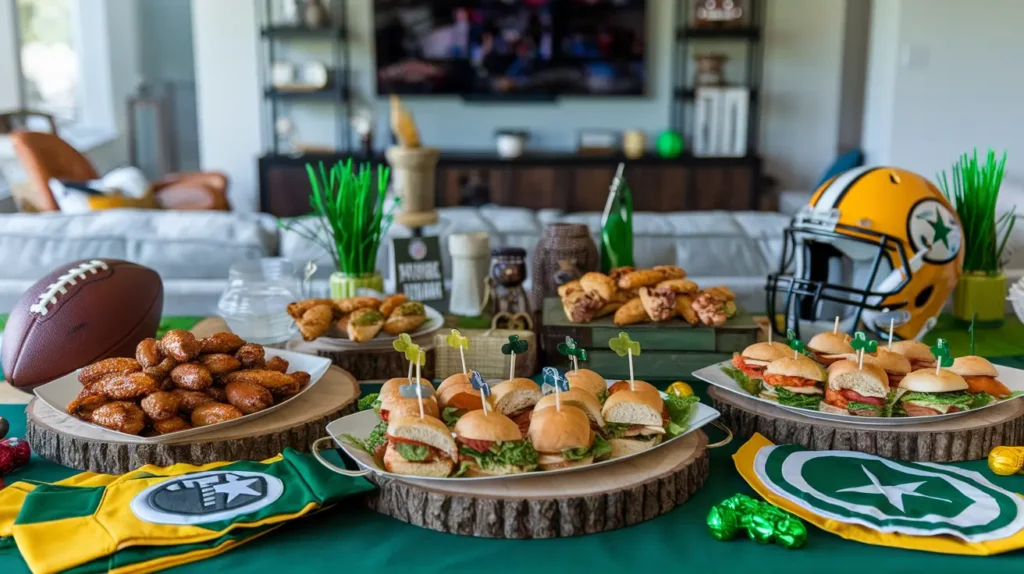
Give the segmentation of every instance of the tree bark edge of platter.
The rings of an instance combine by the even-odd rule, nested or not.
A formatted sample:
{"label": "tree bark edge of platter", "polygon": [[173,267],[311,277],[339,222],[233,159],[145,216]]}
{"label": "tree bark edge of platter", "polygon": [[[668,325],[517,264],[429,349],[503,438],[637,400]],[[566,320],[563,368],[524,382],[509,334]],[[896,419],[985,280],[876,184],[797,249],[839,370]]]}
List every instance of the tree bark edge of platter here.
{"label": "tree bark edge of platter", "polygon": [[709,465],[706,435],[701,431],[697,448],[690,456],[668,471],[653,475],[635,477],[620,489],[584,496],[560,496],[556,491],[542,496],[516,497],[458,495],[432,491],[419,485],[377,475],[368,477],[380,488],[366,497],[366,503],[373,510],[417,526],[443,532],[478,537],[516,539],[569,537],[614,530],[650,520],[668,512],[687,501],[704,483],[708,475]]}
{"label": "tree bark edge of platter", "polygon": [[957,428],[944,428],[933,423],[926,429],[916,429],[905,427],[891,427],[871,428],[864,425],[854,426],[840,422],[793,416],[779,407],[767,407],[787,414],[774,415],[760,406],[755,410],[737,400],[732,393],[709,388],[714,408],[720,411],[722,422],[732,429],[737,440],[745,440],[757,432],[776,444],[798,444],[812,450],[847,450],[863,452],[890,459],[923,462],[956,462],[985,459],[993,447],[1024,445],[1024,418],[1018,415],[995,420],[984,420],[973,423],[964,416],[957,423]]}

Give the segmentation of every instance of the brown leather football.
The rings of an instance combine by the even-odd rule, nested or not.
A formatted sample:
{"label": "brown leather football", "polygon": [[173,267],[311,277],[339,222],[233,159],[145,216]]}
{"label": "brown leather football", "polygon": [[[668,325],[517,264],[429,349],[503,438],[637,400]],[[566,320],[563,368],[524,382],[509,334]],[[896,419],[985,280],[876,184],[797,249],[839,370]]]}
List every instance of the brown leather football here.
{"label": "brown leather football", "polygon": [[152,269],[125,261],[110,259],[94,259],[68,263],[60,266],[29,288],[11,312],[3,332],[0,359],[6,381],[23,390],[30,390],[99,360],[111,357],[134,357],[137,344],[143,339],[154,336],[159,326],[163,302],[163,286],[159,274]]}

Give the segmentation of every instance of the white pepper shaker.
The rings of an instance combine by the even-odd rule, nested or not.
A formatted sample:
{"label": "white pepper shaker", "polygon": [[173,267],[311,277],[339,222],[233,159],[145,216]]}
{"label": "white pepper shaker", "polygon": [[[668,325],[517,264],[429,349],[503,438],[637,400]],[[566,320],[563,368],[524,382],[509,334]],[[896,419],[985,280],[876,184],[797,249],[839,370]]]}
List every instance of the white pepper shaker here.
{"label": "white pepper shaker", "polygon": [[489,257],[490,253],[489,234],[482,232],[451,234],[447,240],[452,263],[452,273],[449,312],[455,315],[476,317],[480,315],[484,297],[485,280],[489,272]]}

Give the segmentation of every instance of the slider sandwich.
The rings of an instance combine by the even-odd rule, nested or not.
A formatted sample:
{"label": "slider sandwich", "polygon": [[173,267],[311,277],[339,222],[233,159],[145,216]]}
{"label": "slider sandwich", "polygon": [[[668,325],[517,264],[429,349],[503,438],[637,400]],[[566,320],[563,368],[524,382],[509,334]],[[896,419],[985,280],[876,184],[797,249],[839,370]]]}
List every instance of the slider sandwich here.
{"label": "slider sandwich", "polygon": [[[409,384],[411,380],[404,378],[393,378],[383,384],[374,407],[382,421],[388,422],[391,416],[412,415],[419,416],[418,398],[403,397],[400,393],[400,387]],[[423,399],[424,415],[440,419],[439,405],[433,395],[425,395]],[[429,388],[433,394],[433,387],[431,383],[425,380],[420,381]]]}
{"label": "slider sandwich", "polygon": [[745,348],[742,353],[734,353],[732,360],[732,365],[741,371],[747,378],[750,383],[760,385],[763,380],[764,372],[770,362],[792,356],[793,352],[788,346],[777,342],[759,342]]}
{"label": "slider sandwich", "polygon": [[480,392],[473,387],[466,373],[457,373],[445,379],[437,388],[435,396],[442,413],[442,418],[448,425],[454,425],[458,418],[470,411],[481,408],[481,399]]}
{"label": "slider sandwich", "polygon": [[904,341],[897,341],[892,344],[891,350],[906,357],[911,362],[911,371],[930,368],[934,369],[936,365],[935,359],[929,346],[919,341],[913,340],[908,340]]}
{"label": "slider sandwich", "polygon": [[460,460],[460,471],[467,476],[488,476],[517,474],[527,472],[537,467],[538,456],[530,442],[526,440],[518,425],[508,417],[497,412],[485,412],[481,410],[474,410],[463,415],[454,426],[455,439],[459,446]]}
{"label": "slider sandwich", "polygon": [[828,368],[828,380],[824,398],[818,407],[821,412],[873,417],[889,416],[890,395],[889,380],[885,371],[875,363],[869,363],[866,358],[861,369],[855,361],[841,360],[834,363]]}
{"label": "slider sandwich", "polygon": [[604,378],[594,371],[587,369],[579,369],[578,371],[572,370],[565,372],[565,378],[567,379],[570,389],[576,388],[580,388],[591,393],[603,404],[608,395],[608,386]]}
{"label": "slider sandwich", "polygon": [[791,356],[773,361],[765,368],[760,396],[786,406],[816,409],[824,393],[823,387],[826,379],[826,372],[819,364],[804,356],[799,355],[795,358]]}
{"label": "slider sandwich", "polygon": [[635,392],[653,394],[659,398],[660,398],[660,391],[653,385],[647,382],[640,380],[634,380],[632,387],[629,381],[625,380],[620,380],[608,387],[609,397],[619,392],[635,390]]}
{"label": "slider sandwich", "polygon": [[[563,406],[567,405],[579,408],[586,414],[590,422],[591,429],[596,433],[603,435],[605,423],[601,413],[602,407],[599,401],[590,393],[580,388],[571,388],[570,391],[560,392],[560,401]],[[556,407],[556,397],[553,393],[543,397],[534,408],[534,413],[543,409]]]}
{"label": "slider sandwich", "polygon": [[932,416],[969,410],[976,397],[968,392],[969,385],[963,377],[949,370],[941,369],[936,373],[935,367],[911,372],[901,381],[899,388],[900,394],[897,401],[896,413],[908,416]]}
{"label": "slider sandwich", "polygon": [[835,362],[844,358],[846,354],[851,354],[855,352],[850,343],[852,339],[847,333],[835,333],[829,331],[816,334],[806,345],[807,350],[813,352],[815,360],[824,365],[828,366]]}
{"label": "slider sandwich", "polygon": [[889,387],[894,388],[898,387],[903,378],[912,371],[910,360],[899,353],[880,346],[877,350],[877,355],[873,356],[864,356],[864,363],[870,362],[882,368],[886,373]]}
{"label": "slider sandwich", "polygon": [[659,444],[666,433],[665,427],[670,421],[660,394],[641,391],[622,390],[609,396],[602,409],[602,416],[605,421],[605,436],[611,446],[611,458],[625,456],[647,450]]}
{"label": "slider sandwich", "polygon": [[387,445],[383,458],[384,467],[389,472],[411,476],[446,477],[450,475],[458,458],[458,449],[447,426],[439,420],[431,417],[404,416],[392,417],[387,429]]}
{"label": "slider sandwich", "polygon": [[529,438],[538,454],[537,460],[540,470],[555,470],[591,464],[597,459],[608,454],[611,450],[609,444],[591,429],[590,421],[584,411],[574,406],[562,404],[560,409],[552,407],[535,410],[529,429]]}
{"label": "slider sandwich", "polygon": [[963,377],[968,386],[968,392],[975,394],[984,393],[998,399],[1008,398],[1012,393],[1003,383],[996,379],[999,375],[998,371],[994,365],[986,359],[978,356],[963,356],[955,359],[949,370],[954,373]]}
{"label": "slider sandwich", "polygon": [[522,378],[516,378],[501,383],[494,386],[489,401],[493,406],[493,410],[508,417],[519,426],[520,431],[524,434],[528,431],[530,423],[530,417],[538,401],[542,400],[543,394],[539,385],[530,379]]}

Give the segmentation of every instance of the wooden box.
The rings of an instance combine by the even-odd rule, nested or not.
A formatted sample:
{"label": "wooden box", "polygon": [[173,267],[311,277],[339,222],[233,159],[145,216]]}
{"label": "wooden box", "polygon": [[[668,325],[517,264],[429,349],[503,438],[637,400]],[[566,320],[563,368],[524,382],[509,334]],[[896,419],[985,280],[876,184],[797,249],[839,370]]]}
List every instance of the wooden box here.
{"label": "wooden box", "polygon": [[692,380],[691,373],[710,364],[730,359],[732,355],[757,341],[759,327],[752,316],[741,310],[738,315],[721,327],[702,327],[692,326],[678,319],[660,323],[645,323],[619,327],[614,324],[611,315],[586,323],[572,323],[566,317],[558,297],[544,300],[541,335],[543,366],[567,367],[568,361],[557,352],[557,347],[568,335],[588,351],[587,367],[610,379],[623,379],[629,376],[627,359],[619,356],[608,348],[608,341],[624,331],[641,344],[642,356],[634,360],[635,378],[642,379]]}

